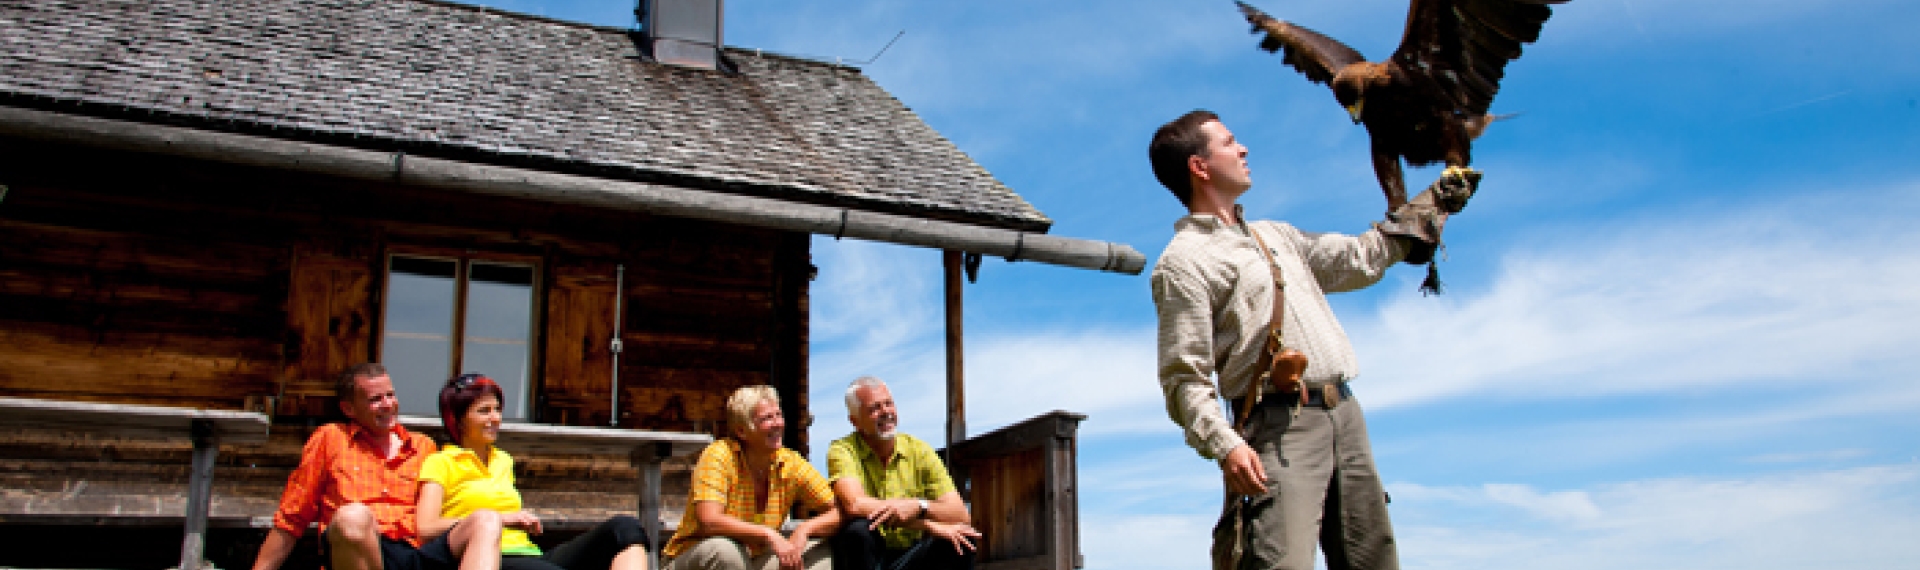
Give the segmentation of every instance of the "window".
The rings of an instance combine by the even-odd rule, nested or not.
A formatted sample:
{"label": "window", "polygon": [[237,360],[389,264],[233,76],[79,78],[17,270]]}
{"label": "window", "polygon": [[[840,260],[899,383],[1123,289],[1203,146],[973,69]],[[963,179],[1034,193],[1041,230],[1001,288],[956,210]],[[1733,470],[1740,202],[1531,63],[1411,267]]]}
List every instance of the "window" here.
{"label": "window", "polygon": [[475,257],[396,253],[387,258],[387,287],[380,352],[382,362],[389,370],[404,414],[438,417],[438,391],[454,371],[484,373],[499,383],[508,401],[503,402],[503,416],[511,420],[528,418],[529,380],[532,363],[536,266],[532,263]]}

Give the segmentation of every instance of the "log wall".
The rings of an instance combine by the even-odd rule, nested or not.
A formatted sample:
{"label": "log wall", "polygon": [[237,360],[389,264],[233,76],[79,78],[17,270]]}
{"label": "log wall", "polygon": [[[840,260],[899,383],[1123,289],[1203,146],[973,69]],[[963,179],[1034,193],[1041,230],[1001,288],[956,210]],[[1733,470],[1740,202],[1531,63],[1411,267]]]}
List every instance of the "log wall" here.
{"label": "log wall", "polygon": [[[0,184],[8,187],[0,212],[0,395],[234,409],[271,406],[277,425],[303,425],[333,417],[332,378],[348,364],[377,359],[385,256],[396,249],[442,249],[538,259],[532,421],[719,432],[726,394],[738,386],[771,382],[788,398],[792,445],[805,450],[806,285],[810,272],[807,235],[770,230],[304,176],[236,167],[0,141]],[[625,266],[619,411],[611,409],[615,267]]]}

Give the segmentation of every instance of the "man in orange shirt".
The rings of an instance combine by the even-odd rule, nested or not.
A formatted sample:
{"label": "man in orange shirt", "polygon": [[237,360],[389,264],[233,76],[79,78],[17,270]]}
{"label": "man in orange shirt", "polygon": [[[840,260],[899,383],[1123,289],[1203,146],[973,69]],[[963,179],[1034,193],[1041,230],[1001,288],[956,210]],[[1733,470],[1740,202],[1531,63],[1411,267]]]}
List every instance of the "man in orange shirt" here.
{"label": "man in orange shirt", "polygon": [[399,423],[399,408],[391,381],[382,365],[369,363],[355,366],[344,372],[335,385],[340,407],[351,422],[324,425],[313,433],[304,448],[301,461],[289,480],[274,518],[274,526],[259,551],[252,570],[277,570],[311,522],[321,523],[323,551],[328,553],[332,570],[498,570],[501,521],[494,511],[478,511],[440,537],[420,545],[414,513],[421,464],[436,448],[429,436],[407,432]]}

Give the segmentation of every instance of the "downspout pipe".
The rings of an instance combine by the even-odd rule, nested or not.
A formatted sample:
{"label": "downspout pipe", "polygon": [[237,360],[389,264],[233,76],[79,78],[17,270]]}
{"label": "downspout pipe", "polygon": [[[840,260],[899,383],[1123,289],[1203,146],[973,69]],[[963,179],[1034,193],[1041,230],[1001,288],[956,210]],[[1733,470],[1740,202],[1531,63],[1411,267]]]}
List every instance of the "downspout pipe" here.
{"label": "downspout pipe", "polygon": [[863,210],[630,181],[591,177],[273,138],[0,106],[0,136],[112,150],[168,155],[185,158],[493,196],[619,210],[983,254],[1015,261],[1026,261],[1136,275],[1145,268],[1145,256],[1126,244],[1094,241]]}

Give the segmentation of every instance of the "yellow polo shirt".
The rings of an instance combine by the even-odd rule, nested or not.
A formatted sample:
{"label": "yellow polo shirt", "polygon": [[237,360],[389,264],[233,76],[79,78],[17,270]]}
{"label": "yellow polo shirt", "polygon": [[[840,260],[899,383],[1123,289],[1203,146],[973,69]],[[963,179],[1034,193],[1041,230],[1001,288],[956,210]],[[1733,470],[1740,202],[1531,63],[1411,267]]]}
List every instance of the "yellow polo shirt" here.
{"label": "yellow polo shirt", "polygon": [[[957,490],[943,462],[931,446],[918,438],[905,434],[896,434],[893,458],[884,464],[857,432],[831,443],[828,451],[829,481],[837,481],[844,477],[857,477],[868,496],[881,499],[915,498],[931,501]],[[886,525],[879,529],[888,549],[907,549],[923,535],[923,531]]]}
{"label": "yellow polo shirt", "polygon": [[[419,481],[439,483],[445,490],[441,515],[448,518],[462,518],[479,509],[488,509],[504,514],[522,510],[522,499],[516,488],[511,455],[496,447],[492,448],[488,461],[483,464],[472,450],[449,444],[426,459],[420,470]],[[542,553],[523,529],[503,529],[501,541],[501,554],[538,556]]]}
{"label": "yellow polo shirt", "polygon": [[706,536],[693,512],[695,504],[704,501],[719,502],[725,514],[748,523],[779,529],[797,502],[811,510],[824,511],[834,506],[834,496],[826,481],[808,461],[793,450],[784,448],[778,450],[766,476],[770,484],[764,504],[757,504],[752,472],[746,472],[740,444],[731,438],[722,438],[711,443],[701,454],[695,465],[687,507],[676,533],[662,549],[662,556],[677,556]]}

